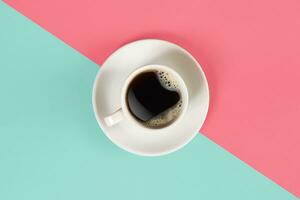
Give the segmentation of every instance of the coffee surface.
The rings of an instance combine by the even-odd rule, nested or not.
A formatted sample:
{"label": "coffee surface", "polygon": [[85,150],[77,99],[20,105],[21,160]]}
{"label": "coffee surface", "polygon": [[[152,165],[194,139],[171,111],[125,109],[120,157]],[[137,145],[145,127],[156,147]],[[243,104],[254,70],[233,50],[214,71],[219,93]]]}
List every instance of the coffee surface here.
{"label": "coffee surface", "polygon": [[181,97],[180,90],[178,86],[178,81],[170,74],[166,72],[162,71],[147,71],[137,75],[130,83],[127,92],[127,104],[130,112],[139,122],[148,127],[153,128],[160,128],[168,125],[174,121],[179,115],[181,111],[182,107],[182,102]]}

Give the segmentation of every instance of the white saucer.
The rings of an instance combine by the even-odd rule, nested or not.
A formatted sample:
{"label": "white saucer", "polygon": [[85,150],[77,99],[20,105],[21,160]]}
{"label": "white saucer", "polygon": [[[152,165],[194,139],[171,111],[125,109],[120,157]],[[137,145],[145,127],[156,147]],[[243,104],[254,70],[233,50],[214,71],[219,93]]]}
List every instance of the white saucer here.
{"label": "white saucer", "polygon": [[[205,75],[197,61],[186,50],[175,44],[165,41],[153,39],[141,40],[130,43],[122,47],[113,53],[103,64],[95,79],[93,94],[93,105],[96,118],[100,126],[109,139],[114,143],[123,149],[135,154],[147,156],[155,156],[167,154],[179,149],[193,139],[200,129],[207,115],[209,103],[209,95],[208,84]],[[121,90],[124,82],[131,73],[138,68],[149,64],[158,64],[170,67],[180,74],[188,89],[189,97],[189,105],[181,121],[175,125],[159,130],[154,133],[137,126],[132,122],[126,119],[116,125],[109,127],[104,123],[104,118],[117,110],[121,107]]]}

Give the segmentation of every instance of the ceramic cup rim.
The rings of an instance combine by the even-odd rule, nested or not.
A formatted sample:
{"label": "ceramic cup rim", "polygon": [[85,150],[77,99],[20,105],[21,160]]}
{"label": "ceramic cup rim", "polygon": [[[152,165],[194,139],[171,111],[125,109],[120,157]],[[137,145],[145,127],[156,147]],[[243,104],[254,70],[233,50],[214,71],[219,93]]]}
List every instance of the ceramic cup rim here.
{"label": "ceramic cup rim", "polygon": [[[184,81],[180,75],[179,73],[178,73],[173,69],[165,65],[157,64],[150,64],[138,68],[133,71],[127,78],[124,83],[121,92],[121,108],[125,118],[127,118],[136,125],[145,130],[149,131],[154,132],[158,130],[166,130],[172,126],[173,126],[179,122],[184,116],[187,110],[189,103],[188,104],[189,99],[188,90]],[[126,100],[127,92],[128,87],[132,80],[139,74],[149,71],[153,71],[156,70],[162,70],[171,73],[174,77],[175,75],[176,79],[179,83],[182,101],[182,109],[180,115],[170,124],[164,127],[158,128],[153,128],[147,127],[143,125],[133,117],[129,110]]]}

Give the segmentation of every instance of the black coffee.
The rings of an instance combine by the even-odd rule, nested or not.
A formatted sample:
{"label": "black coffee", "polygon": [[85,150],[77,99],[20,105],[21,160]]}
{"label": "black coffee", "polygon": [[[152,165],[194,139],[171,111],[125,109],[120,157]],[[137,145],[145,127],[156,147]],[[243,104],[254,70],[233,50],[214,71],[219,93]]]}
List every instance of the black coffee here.
{"label": "black coffee", "polygon": [[162,71],[147,71],[149,72],[144,72],[138,75],[133,79],[129,85],[127,92],[127,104],[132,115],[139,121],[143,124],[148,127],[159,128],[166,126],[173,122],[178,116],[181,110],[181,95],[176,81],[171,75],[166,72]]}

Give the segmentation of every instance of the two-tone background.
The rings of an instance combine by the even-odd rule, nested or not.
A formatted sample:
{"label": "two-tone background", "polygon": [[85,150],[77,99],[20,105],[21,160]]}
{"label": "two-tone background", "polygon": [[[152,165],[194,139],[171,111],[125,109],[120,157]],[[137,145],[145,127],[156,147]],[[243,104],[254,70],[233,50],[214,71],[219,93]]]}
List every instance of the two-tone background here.
{"label": "two-tone background", "polygon": [[[159,0],[146,1],[128,0],[124,1],[80,0],[74,1],[42,0],[8,0],[0,3],[0,200],[31,199],[175,199],[228,199],[232,200],[247,199],[269,199],[276,200],[297,199],[300,195],[300,37],[300,2],[296,0],[278,1],[265,0],[227,1],[216,0],[184,1]],[[188,146],[177,152],[164,157],[150,158],[132,155],[114,146],[102,133],[94,118],[91,103],[91,91],[94,78],[105,58],[117,48],[126,43],[142,38],[158,38],[177,43],[187,49],[198,59],[207,76],[211,93],[211,101],[208,117],[198,136]]]}

